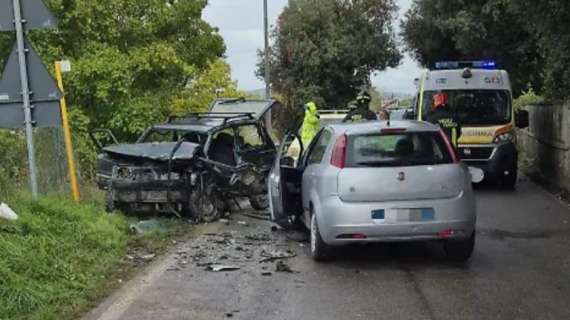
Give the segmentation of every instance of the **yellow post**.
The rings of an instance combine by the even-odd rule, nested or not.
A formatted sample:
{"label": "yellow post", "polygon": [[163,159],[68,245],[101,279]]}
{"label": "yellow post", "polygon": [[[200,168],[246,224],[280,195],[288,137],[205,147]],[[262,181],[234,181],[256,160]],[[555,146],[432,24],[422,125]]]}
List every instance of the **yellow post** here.
{"label": "yellow post", "polygon": [[63,85],[61,65],[60,61],[55,61],[55,73],[58,86],[62,93],[62,97],[60,101],[64,140],[66,151],[70,180],[70,184],[72,196],[74,201],[78,202],[80,199],[80,195],[75,162],[72,142],[71,137],[71,133],[69,125],[68,113],[67,108]]}

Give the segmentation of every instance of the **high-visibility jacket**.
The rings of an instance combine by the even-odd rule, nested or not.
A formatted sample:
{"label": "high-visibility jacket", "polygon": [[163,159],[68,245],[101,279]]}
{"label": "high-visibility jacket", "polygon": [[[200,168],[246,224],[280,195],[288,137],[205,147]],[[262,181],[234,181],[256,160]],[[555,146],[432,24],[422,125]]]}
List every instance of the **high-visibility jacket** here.
{"label": "high-visibility jacket", "polygon": [[301,138],[305,149],[308,146],[317,133],[320,128],[320,119],[317,108],[316,104],[313,102],[309,102],[306,106],[304,119],[302,127]]}

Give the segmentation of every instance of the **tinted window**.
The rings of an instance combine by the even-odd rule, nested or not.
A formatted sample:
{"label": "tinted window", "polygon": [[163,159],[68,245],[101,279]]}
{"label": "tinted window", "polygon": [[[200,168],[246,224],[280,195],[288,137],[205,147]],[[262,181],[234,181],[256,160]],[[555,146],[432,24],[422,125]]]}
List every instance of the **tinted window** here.
{"label": "tinted window", "polygon": [[452,159],[444,142],[441,136],[438,132],[405,132],[401,133],[357,135],[349,137],[347,160],[347,165],[355,167],[363,166],[367,167],[398,166],[409,166],[430,165],[452,163]]}
{"label": "tinted window", "polygon": [[325,130],[320,136],[318,140],[315,144],[310,153],[309,156],[307,164],[310,164],[321,163],[322,160],[327,147],[331,139],[332,135],[331,131]]}

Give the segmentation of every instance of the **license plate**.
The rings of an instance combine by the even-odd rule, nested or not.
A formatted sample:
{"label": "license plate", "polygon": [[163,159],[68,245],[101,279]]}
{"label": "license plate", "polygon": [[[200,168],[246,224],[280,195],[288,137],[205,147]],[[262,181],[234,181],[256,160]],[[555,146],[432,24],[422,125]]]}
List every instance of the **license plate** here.
{"label": "license plate", "polygon": [[433,208],[395,208],[384,210],[385,209],[373,210],[371,214],[371,218],[377,223],[391,223],[410,222],[414,222],[433,221],[435,218],[435,212]]}

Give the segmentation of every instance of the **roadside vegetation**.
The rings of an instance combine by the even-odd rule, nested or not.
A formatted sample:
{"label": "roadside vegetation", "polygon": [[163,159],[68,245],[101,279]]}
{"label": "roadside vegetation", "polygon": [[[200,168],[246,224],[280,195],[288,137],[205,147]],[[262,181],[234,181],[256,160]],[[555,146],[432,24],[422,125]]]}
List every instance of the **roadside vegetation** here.
{"label": "roadside vegetation", "polygon": [[181,236],[189,227],[177,221],[159,220],[160,230],[138,235],[129,235],[129,226],[133,221],[121,215],[108,215],[98,201],[78,204],[59,196],[47,196],[36,202],[31,201],[28,194],[11,195],[7,201],[20,216],[16,221],[0,220],[0,302],[0,319],[74,319],[132,275],[138,266],[149,262],[153,259],[141,259],[140,256],[158,255],[168,247],[174,236]]}

